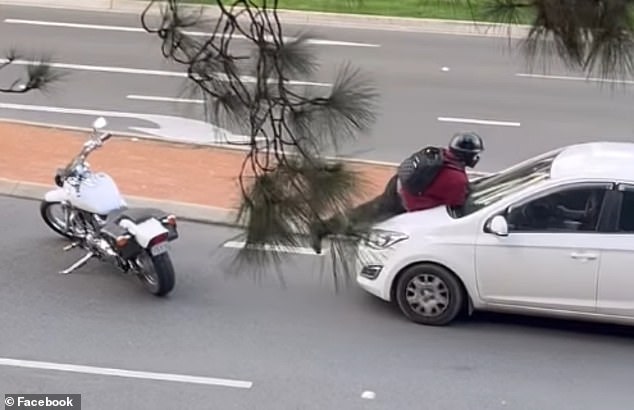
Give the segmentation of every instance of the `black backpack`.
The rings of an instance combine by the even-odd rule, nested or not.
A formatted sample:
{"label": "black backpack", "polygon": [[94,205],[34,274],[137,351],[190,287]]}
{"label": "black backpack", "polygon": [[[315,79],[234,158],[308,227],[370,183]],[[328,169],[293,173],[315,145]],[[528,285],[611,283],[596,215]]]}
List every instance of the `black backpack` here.
{"label": "black backpack", "polygon": [[419,195],[426,190],[436,177],[444,164],[444,153],[442,149],[431,146],[416,152],[401,162],[397,170],[397,174],[403,188],[412,194]]}

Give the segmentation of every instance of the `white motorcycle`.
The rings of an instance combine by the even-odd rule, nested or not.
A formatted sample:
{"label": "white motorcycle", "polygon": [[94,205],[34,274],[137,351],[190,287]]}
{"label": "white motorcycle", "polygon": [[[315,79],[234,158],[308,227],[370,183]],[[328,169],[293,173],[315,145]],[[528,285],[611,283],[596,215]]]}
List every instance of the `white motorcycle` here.
{"label": "white motorcycle", "polygon": [[[175,274],[169,252],[168,244],[179,237],[175,216],[154,208],[129,208],[113,179],[107,174],[100,172],[92,172],[86,160],[87,156],[112,136],[109,132],[99,134],[98,130],[104,128],[108,122],[102,116],[93,123],[93,131],[80,152],[65,168],[56,170],[55,183],[59,188],[47,192],[40,206],[41,216],[49,227],[58,234],[71,240],[71,244],[63,248],[66,251],[78,247],[85,249],[88,253],[60,274],[68,274],[81,267],[94,257],[100,260],[111,262],[125,273],[137,276],[148,291],[157,296],[164,296],[174,288]],[[55,218],[53,211],[59,207],[62,214]]]}

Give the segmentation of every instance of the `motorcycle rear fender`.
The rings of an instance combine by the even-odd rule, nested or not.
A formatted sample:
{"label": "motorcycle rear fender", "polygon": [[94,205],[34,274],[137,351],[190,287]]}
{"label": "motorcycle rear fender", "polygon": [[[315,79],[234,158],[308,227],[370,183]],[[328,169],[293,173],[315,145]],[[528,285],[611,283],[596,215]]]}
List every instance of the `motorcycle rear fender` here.
{"label": "motorcycle rear fender", "polygon": [[62,202],[66,200],[67,200],[68,196],[66,192],[63,188],[59,188],[48,191],[45,195],[43,199],[47,202]]}
{"label": "motorcycle rear fender", "polygon": [[[110,243],[118,249],[118,253],[125,259],[130,259],[135,257],[146,249],[151,239],[159,235],[164,235],[167,230],[167,240],[172,241],[178,238],[179,236],[176,226],[167,225],[164,220],[169,214],[161,210],[152,208],[123,208],[108,215],[108,220],[105,225],[101,228],[101,233],[107,237]],[[129,241],[124,247],[116,247],[115,243],[117,238],[126,235],[132,236],[134,240]]]}
{"label": "motorcycle rear fender", "polygon": [[160,221],[154,218],[150,218],[139,224],[136,224],[130,220],[124,217],[119,222],[119,226],[127,230],[135,239],[138,244],[143,248],[147,248],[151,240],[156,237],[162,235],[169,235],[170,232],[163,225]]}

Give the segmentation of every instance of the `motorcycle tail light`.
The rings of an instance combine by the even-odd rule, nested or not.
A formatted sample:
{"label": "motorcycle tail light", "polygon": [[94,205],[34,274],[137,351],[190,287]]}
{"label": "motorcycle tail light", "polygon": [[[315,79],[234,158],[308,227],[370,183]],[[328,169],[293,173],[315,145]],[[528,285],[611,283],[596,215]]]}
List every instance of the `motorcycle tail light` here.
{"label": "motorcycle tail light", "polygon": [[150,246],[150,247],[162,242],[166,241],[168,238],[168,232],[161,234],[151,239],[148,245]]}

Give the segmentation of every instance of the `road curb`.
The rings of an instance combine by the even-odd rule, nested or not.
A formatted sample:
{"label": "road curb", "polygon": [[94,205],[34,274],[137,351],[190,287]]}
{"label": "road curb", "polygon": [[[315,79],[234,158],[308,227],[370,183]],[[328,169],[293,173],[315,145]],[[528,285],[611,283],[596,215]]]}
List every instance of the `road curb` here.
{"label": "road curb", "polygon": [[[527,35],[531,26],[523,25],[512,25],[496,23],[454,20],[398,17],[326,12],[313,12],[290,10],[279,10],[278,15],[283,22],[290,24],[325,26],[344,28],[396,31],[492,37],[502,37],[521,38]],[[141,13],[147,6],[149,2],[145,0],[0,0],[0,4],[18,6],[71,9],[86,11],[103,11],[123,13]],[[218,7],[211,5],[190,4],[190,7],[202,8],[207,17],[218,16]],[[149,13],[154,14],[158,13],[158,7],[153,7]]]}
{"label": "road curb", "polygon": [[[144,197],[123,195],[130,207],[149,207],[158,208],[176,215],[178,219],[192,222],[235,227],[240,227],[241,225],[236,223],[237,211],[233,210],[188,203],[174,201],[160,200]],[[4,178],[0,178],[0,195],[7,197],[11,197],[38,201],[43,199],[46,192],[55,188],[53,184],[49,185],[29,182],[12,180]]]}

